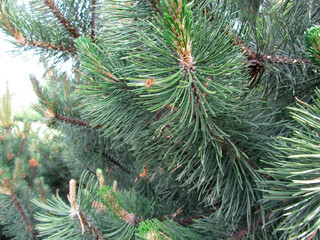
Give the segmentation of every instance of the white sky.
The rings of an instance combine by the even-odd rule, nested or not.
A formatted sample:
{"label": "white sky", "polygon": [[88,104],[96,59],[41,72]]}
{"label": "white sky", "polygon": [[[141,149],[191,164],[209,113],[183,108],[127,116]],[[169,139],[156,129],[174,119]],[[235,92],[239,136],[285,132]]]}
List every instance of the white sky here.
{"label": "white sky", "polygon": [[38,63],[38,59],[37,55],[25,54],[16,55],[11,52],[14,48],[13,44],[5,40],[5,35],[0,31],[0,96],[4,95],[6,88],[6,80],[9,84],[9,89],[12,94],[12,101],[13,109],[15,109],[29,106],[32,103],[37,103],[37,97],[33,91],[31,82],[29,76],[31,74],[35,75],[39,79],[42,75],[44,71],[42,65]]}

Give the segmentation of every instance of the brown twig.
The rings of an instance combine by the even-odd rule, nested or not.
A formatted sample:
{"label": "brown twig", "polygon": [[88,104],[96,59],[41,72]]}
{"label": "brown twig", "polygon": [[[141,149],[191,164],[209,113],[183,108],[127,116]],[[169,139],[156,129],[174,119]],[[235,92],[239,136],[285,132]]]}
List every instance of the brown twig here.
{"label": "brown twig", "polygon": [[51,43],[45,43],[41,41],[31,40],[31,41],[26,39],[25,37],[16,27],[11,21],[8,16],[6,12],[5,5],[5,3],[2,3],[0,15],[0,19],[2,19],[4,26],[10,32],[11,36],[15,38],[18,44],[22,46],[32,46],[41,48],[46,49],[56,50],[68,52],[72,54],[76,54],[76,50],[75,48],[59,46],[55,44]]}
{"label": "brown twig", "polygon": [[131,174],[131,170],[130,170],[126,167],[124,166],[119,162],[115,159],[110,156],[109,156],[104,153],[103,152],[103,156],[108,158],[109,161],[113,163],[121,169],[129,174]]}
{"label": "brown twig", "polygon": [[26,225],[28,231],[32,234],[34,240],[36,235],[32,226],[30,220],[27,215],[24,209],[14,191],[11,184],[9,179],[7,177],[6,182],[9,187],[10,191],[11,200],[14,204],[18,210],[24,221]]}
{"label": "brown twig", "polygon": [[23,136],[20,147],[19,151],[17,155],[19,157],[21,157],[22,153],[24,149],[26,138],[27,137]]}
{"label": "brown twig", "polygon": [[161,12],[158,7],[157,5],[159,4],[159,0],[151,0],[150,3],[152,7],[156,13],[161,14]]}
{"label": "brown twig", "polygon": [[95,10],[96,0],[92,0],[91,5],[92,9],[91,10],[92,13],[91,18],[91,39],[94,40],[95,34],[95,19],[96,15]]}
{"label": "brown twig", "polygon": [[[54,119],[67,123],[78,126],[82,126],[91,129],[98,129],[102,127],[102,125],[98,125],[94,127],[90,125],[90,123],[86,121],[81,120],[59,115],[60,114],[55,114],[54,117]],[[109,161],[113,163],[121,169],[129,174],[131,174],[131,172],[128,168],[124,166],[115,159],[103,153],[103,156],[108,158]]]}
{"label": "brown twig", "polygon": [[[255,222],[251,223],[251,224],[249,229],[247,225],[245,228],[241,229],[234,234],[232,239],[235,240],[240,240],[246,236],[248,234],[249,230],[251,231],[253,229],[254,225],[258,224],[262,224],[262,219],[260,218]],[[267,221],[269,219],[270,215],[268,213],[265,217],[265,221]]]}
{"label": "brown twig", "polygon": [[98,125],[94,127],[92,125],[91,126],[89,122],[78,119],[68,117],[57,114],[54,114],[54,119],[59,120],[61,122],[69,123],[70,124],[80,126],[86,127],[92,129],[98,129],[102,127],[102,125]]}
{"label": "brown twig", "polygon": [[85,226],[91,236],[92,235],[97,240],[101,239],[106,240],[107,240],[107,238],[103,238],[103,234],[94,226],[92,222],[88,222],[87,218],[84,212],[83,211],[79,211],[79,215],[82,222],[81,223]]}
{"label": "brown twig", "polygon": [[44,1],[52,11],[54,15],[63,25],[74,38],[78,38],[80,35],[80,34],[76,28],[71,24],[69,20],[65,18],[61,12],[59,10],[52,0],[44,0]]}
{"label": "brown twig", "polygon": [[23,46],[31,46],[46,49],[57,51],[68,52],[73,55],[75,55],[77,51],[76,48],[70,47],[59,46],[55,44],[51,43],[47,43],[39,41],[34,41],[36,40],[29,41],[25,39],[23,40],[25,41],[18,41],[19,44]]}

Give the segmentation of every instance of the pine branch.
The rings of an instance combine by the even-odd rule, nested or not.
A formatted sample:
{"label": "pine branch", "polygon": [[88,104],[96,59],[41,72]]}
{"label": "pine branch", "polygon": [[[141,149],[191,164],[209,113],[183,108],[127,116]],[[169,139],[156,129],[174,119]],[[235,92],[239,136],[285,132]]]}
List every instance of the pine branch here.
{"label": "pine branch", "polygon": [[73,125],[86,127],[92,129],[97,129],[102,127],[102,125],[98,125],[94,127],[92,126],[91,126],[89,122],[78,119],[68,117],[57,114],[54,114],[54,119],[59,120],[61,122],[63,122],[68,123]]}
{"label": "pine branch", "polygon": [[253,78],[254,80],[258,73],[259,73],[263,71],[265,67],[265,63],[287,64],[308,64],[312,63],[307,59],[289,58],[267,55],[261,55],[255,52],[248,48],[240,41],[236,40],[238,46],[241,46],[241,51],[247,56],[247,60],[249,64],[250,71],[249,73]]}
{"label": "pine branch", "polygon": [[[249,229],[247,225],[245,228],[239,230],[233,235],[233,239],[236,240],[240,240],[246,238],[246,237],[249,231],[250,232],[251,232],[256,224],[262,224],[263,222],[261,218],[259,218],[256,222],[252,222],[250,226],[250,227]],[[269,218],[269,214],[268,213],[265,217],[264,223],[265,221],[266,223]]]}
{"label": "pine branch", "polygon": [[130,170],[126,167],[124,166],[119,162],[115,159],[110,156],[109,156],[104,153],[103,152],[103,156],[107,158],[108,158],[109,161],[113,163],[121,169],[129,174],[131,174],[131,170]]}
{"label": "pine branch", "polygon": [[23,137],[21,143],[19,151],[17,155],[19,157],[21,157],[22,153],[23,152],[26,140],[26,137]]}
{"label": "pine branch", "polygon": [[27,227],[27,229],[32,235],[34,240],[35,238],[36,240],[36,235],[32,226],[30,220],[21,204],[12,187],[10,180],[7,177],[6,182],[8,187],[9,185],[11,200],[14,204],[18,210],[24,221]]}
{"label": "pine branch", "polygon": [[11,35],[11,36],[15,38],[17,43],[24,47],[31,46],[49,50],[61,51],[68,52],[74,55],[77,52],[75,48],[60,46],[57,45],[53,43],[46,43],[41,41],[31,40],[31,41],[26,39],[23,35],[10,20],[5,10],[5,5],[3,2],[2,8],[2,12],[0,12],[0,20],[4,21],[3,22],[3,25],[8,31]]}
{"label": "pine branch", "polygon": [[29,41],[25,39],[22,40],[17,42],[21,45],[26,47],[31,46],[36,47],[44,49],[57,51],[68,52],[73,55],[76,55],[77,50],[76,49],[76,48],[60,46],[57,45],[52,43],[47,43],[39,41],[34,41],[36,40]]}
{"label": "pine branch", "polygon": [[159,4],[159,0],[150,0],[150,3],[152,7],[156,13],[161,14],[161,11],[159,9],[157,5]]}
{"label": "pine branch", "polygon": [[[54,117],[54,119],[67,123],[78,126],[81,126],[92,129],[98,129],[102,127],[102,125],[98,125],[94,127],[91,126],[90,123],[85,121],[68,117],[59,115],[60,114],[55,114]],[[103,156],[107,158],[108,158],[109,161],[113,163],[121,169],[129,174],[131,174],[131,170],[130,170],[115,159],[103,153]]]}
{"label": "pine branch", "polygon": [[88,221],[86,216],[84,212],[80,210],[79,212],[79,216],[82,222],[82,223],[87,229],[90,235],[91,235],[97,240],[101,239],[104,240],[108,240],[107,238],[103,238],[103,234],[93,225],[93,223]]}
{"label": "pine branch", "polygon": [[44,1],[52,11],[55,16],[63,25],[74,38],[78,38],[80,35],[80,34],[76,28],[71,24],[69,20],[65,18],[54,3],[53,0],[44,0]]}
{"label": "pine branch", "polygon": [[91,26],[91,39],[94,40],[95,34],[95,19],[96,15],[95,10],[96,0],[92,0],[91,2],[92,10],[91,9],[92,13]]}

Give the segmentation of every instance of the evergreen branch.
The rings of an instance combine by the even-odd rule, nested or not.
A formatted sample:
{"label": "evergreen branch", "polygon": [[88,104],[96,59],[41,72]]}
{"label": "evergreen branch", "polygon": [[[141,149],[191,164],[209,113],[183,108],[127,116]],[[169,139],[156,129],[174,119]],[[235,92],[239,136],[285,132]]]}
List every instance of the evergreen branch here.
{"label": "evergreen branch", "polygon": [[26,137],[23,137],[21,143],[19,151],[17,155],[19,157],[21,157],[22,153],[23,152],[26,140]]}
{"label": "evergreen branch", "polygon": [[94,40],[95,34],[95,14],[96,16],[95,10],[96,0],[92,0],[91,3],[92,8],[91,12],[92,10],[91,26],[91,39]]}
{"label": "evergreen branch", "polygon": [[81,220],[83,225],[86,226],[87,229],[90,235],[92,235],[97,240],[101,239],[105,240],[109,240],[107,238],[103,238],[103,234],[93,225],[93,223],[88,221],[86,216],[84,212],[81,209],[79,212],[79,216]]}
{"label": "evergreen branch", "polygon": [[[91,129],[98,129],[102,127],[102,125],[98,125],[94,127],[90,125],[90,123],[89,122],[78,119],[76,119],[64,116],[58,114],[54,114],[54,119],[67,123],[78,126],[82,126]],[[108,158],[109,161],[113,163],[121,169],[129,174],[131,174],[131,170],[130,170],[115,159],[110,156],[109,156],[104,153],[103,152],[103,156]]]}
{"label": "evergreen branch", "polygon": [[49,50],[61,51],[68,52],[72,54],[76,54],[76,49],[71,47],[69,47],[59,46],[53,43],[46,43],[41,41],[31,40],[27,40],[23,34],[16,27],[10,20],[6,12],[5,8],[5,4],[3,1],[2,6],[2,8],[0,14],[0,18],[3,22],[3,26],[7,29],[11,36],[15,38],[17,43],[22,46],[26,46],[24,47],[31,46]]}
{"label": "evergreen branch", "polygon": [[174,218],[176,214],[177,213],[173,214],[173,216],[172,220],[173,220],[177,223],[182,226],[185,226],[191,224],[193,220],[204,218],[206,216],[208,216],[214,212],[218,210],[217,209],[221,206],[220,205],[220,203],[218,203],[219,206],[218,206],[211,210],[205,212],[200,215],[189,216],[185,218]]}
{"label": "evergreen branch", "polygon": [[21,45],[26,47],[31,46],[40,48],[44,49],[57,51],[68,52],[73,55],[75,55],[77,51],[76,48],[69,47],[59,46],[53,43],[46,43],[41,41],[37,41],[33,40],[29,41],[25,39],[22,40],[17,42]]}
{"label": "evergreen branch", "polygon": [[97,129],[103,127],[100,125],[98,125],[94,127],[92,125],[91,126],[89,122],[78,119],[68,117],[57,114],[54,114],[54,119],[59,120],[61,122],[63,122],[68,123],[73,125],[86,127],[92,129]]}
{"label": "evergreen branch", "polygon": [[124,166],[119,162],[115,159],[110,156],[109,156],[104,153],[103,152],[103,156],[108,158],[108,160],[115,164],[117,166],[121,169],[129,174],[131,174],[131,170],[130,170],[126,167]]}
{"label": "evergreen branch", "polygon": [[[262,219],[260,217],[256,222],[252,222],[250,226],[250,228],[249,229],[247,225],[245,228],[239,230],[235,233],[233,235],[233,239],[236,240],[240,240],[246,238],[247,234],[253,230],[256,224],[261,224],[263,223]],[[266,220],[263,222],[268,222],[266,221],[268,220],[270,216],[267,214],[264,219]]]}
{"label": "evergreen branch", "polygon": [[117,188],[115,183],[115,185],[112,189],[110,186],[101,186],[100,189],[100,199],[102,203],[103,203],[107,211],[111,213],[112,215],[116,216],[126,222],[127,224],[132,225],[138,225],[138,223],[144,220],[137,218],[137,216],[133,213],[128,213],[124,208],[119,200],[117,193]]}
{"label": "evergreen branch", "polygon": [[101,239],[107,240],[108,239],[102,238],[103,234],[95,227],[94,227],[93,223],[88,221],[86,216],[84,212],[80,210],[78,204],[77,206],[77,202],[76,195],[77,197],[76,186],[76,181],[72,178],[69,183],[69,195],[67,196],[70,203],[71,210],[70,210],[72,218],[77,216],[77,217],[80,222],[82,229],[82,236],[84,233],[84,226],[86,227],[90,235],[92,235],[96,240]]}
{"label": "evergreen branch", "polygon": [[307,59],[289,58],[267,55],[261,55],[255,52],[248,48],[240,41],[236,40],[238,46],[241,46],[241,51],[247,56],[247,60],[249,64],[250,71],[249,74],[253,77],[253,81],[254,80],[258,73],[262,72],[263,71],[265,67],[265,63],[286,64],[308,64],[312,63]]}
{"label": "evergreen branch", "polygon": [[18,210],[24,221],[27,227],[27,229],[32,235],[34,240],[35,238],[36,240],[36,235],[32,226],[30,220],[25,211],[19,200],[14,191],[11,184],[9,179],[7,177],[6,181],[8,186],[9,186],[10,192],[11,200],[14,204]]}
{"label": "evergreen branch", "polygon": [[63,25],[74,38],[78,38],[80,35],[80,34],[77,29],[73,26],[72,25],[69,20],[65,18],[61,12],[59,10],[52,0],[44,0],[44,1],[52,11],[55,16]]}
{"label": "evergreen branch", "polygon": [[156,13],[161,14],[161,12],[158,7],[159,1],[160,0],[150,0],[150,3],[152,7]]}

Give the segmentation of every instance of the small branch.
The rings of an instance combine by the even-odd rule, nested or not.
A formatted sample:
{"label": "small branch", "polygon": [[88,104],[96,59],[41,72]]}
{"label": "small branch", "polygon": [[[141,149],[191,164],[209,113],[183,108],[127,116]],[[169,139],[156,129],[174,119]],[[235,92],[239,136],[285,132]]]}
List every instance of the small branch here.
{"label": "small branch", "polygon": [[26,39],[19,29],[17,29],[15,25],[11,23],[11,21],[8,16],[5,10],[5,3],[2,7],[2,13],[0,10],[0,17],[3,21],[3,24],[6,29],[10,32],[11,36],[15,38],[18,44],[22,46],[32,46],[41,48],[46,49],[56,50],[68,52],[74,55],[77,52],[75,48],[59,46],[55,45],[57,44],[50,43],[46,43],[39,41],[32,40],[30,41]]}
{"label": "small branch", "polygon": [[80,35],[80,34],[77,29],[73,26],[72,25],[69,20],[65,18],[54,3],[53,0],[44,0],[44,1],[52,11],[54,15],[63,25],[74,38],[78,38]]}
{"label": "small branch", "polygon": [[161,12],[157,6],[159,4],[159,0],[151,0],[150,3],[152,7],[156,13],[161,14]]}
{"label": "small branch", "polygon": [[33,184],[35,175],[35,167],[31,167],[31,171],[30,184],[30,188],[33,188]]}
{"label": "small branch", "polygon": [[[246,237],[247,233],[248,235],[249,229],[250,231],[253,229],[254,225],[258,223],[261,224],[262,224],[262,220],[261,218],[255,222],[251,223],[250,228],[250,229],[248,227],[248,226],[242,229],[241,229],[234,234],[233,237],[234,240],[240,240],[245,237]],[[265,221],[267,221],[269,219],[269,215],[268,213],[265,217]]]}
{"label": "small branch", "polygon": [[21,157],[22,153],[24,149],[26,138],[27,137],[23,137],[21,143],[19,151],[17,155],[19,157]]}
{"label": "small branch", "polygon": [[[92,129],[98,129],[102,127],[102,125],[98,125],[94,127],[90,125],[90,123],[89,122],[77,119],[70,118],[65,116],[62,116],[58,114],[55,114],[53,118],[62,122],[68,123],[74,125],[86,127]],[[103,156],[108,158],[109,161],[113,163],[121,169],[129,174],[131,174],[131,172],[128,168],[124,166],[119,162],[115,159],[110,156],[103,153]]]}
{"label": "small branch", "polygon": [[17,41],[20,45],[25,46],[31,46],[45,49],[59,51],[72,53],[70,54],[75,55],[77,51],[76,48],[68,47],[59,46],[55,44],[51,43],[47,43],[39,41],[34,41],[36,40],[29,41],[25,39],[22,40],[24,41]]}
{"label": "small branch", "polygon": [[189,216],[189,217],[181,219],[176,219],[178,218],[172,219],[180,225],[185,226],[193,223],[191,222],[196,219],[200,219],[204,217],[205,216],[207,216],[216,211],[220,206],[219,205],[216,209],[212,209],[203,213],[202,215]]}
{"label": "small branch", "polygon": [[62,122],[68,123],[74,125],[81,126],[93,129],[97,129],[102,127],[102,125],[98,125],[94,127],[90,125],[90,123],[89,122],[78,119],[76,119],[64,116],[57,114],[55,114],[54,117],[54,119],[58,120]]}
{"label": "small branch", "polygon": [[104,152],[103,155],[103,156],[107,158],[108,158],[108,160],[115,164],[117,166],[121,169],[129,174],[131,174],[131,170],[130,170],[126,167],[124,166],[119,162],[115,159],[110,156],[105,154]]}
{"label": "small branch", "polygon": [[26,225],[28,231],[32,234],[34,240],[35,239],[36,239],[34,230],[31,224],[30,220],[27,215],[19,200],[16,195],[14,191],[13,190],[12,186],[9,179],[6,179],[7,185],[9,186],[10,190],[11,200],[14,204],[18,210],[24,221]]}
{"label": "small branch", "polygon": [[91,8],[92,6],[91,13],[92,11],[91,22],[91,39],[94,40],[95,34],[95,19],[96,15],[95,10],[96,0],[92,0],[91,3]]}
{"label": "small branch", "polygon": [[106,240],[107,240],[107,238],[103,238],[103,234],[94,226],[92,222],[88,222],[87,218],[84,212],[83,211],[79,211],[79,215],[81,219],[82,223],[87,229],[90,235],[92,235],[97,240],[101,239]]}
{"label": "small branch", "polygon": [[252,77],[253,77],[251,81],[249,82],[253,82],[257,75],[264,70],[265,66],[265,63],[287,64],[308,64],[311,62],[307,59],[287,58],[275,56],[267,55],[260,55],[257,53],[248,48],[240,41],[236,39],[235,40],[238,46],[242,46],[241,51],[247,56],[247,60],[249,64],[250,72],[249,72]]}

